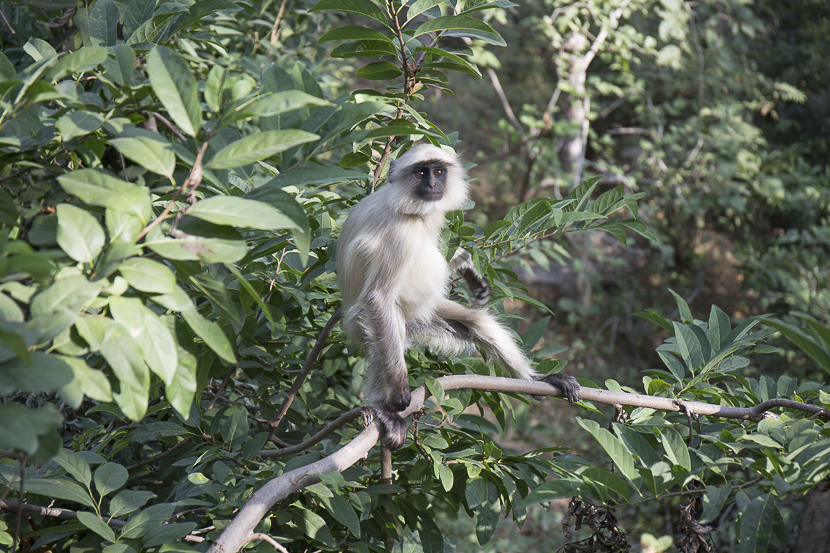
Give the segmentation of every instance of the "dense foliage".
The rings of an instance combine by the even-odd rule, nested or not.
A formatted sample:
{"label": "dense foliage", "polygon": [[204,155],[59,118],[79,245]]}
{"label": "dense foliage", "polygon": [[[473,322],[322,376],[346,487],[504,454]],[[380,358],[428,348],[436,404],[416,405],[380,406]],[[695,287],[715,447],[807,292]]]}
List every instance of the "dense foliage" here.
{"label": "dense foliage", "polygon": [[[0,5],[4,17],[0,58],[0,489],[0,544],[23,549],[120,552],[208,550],[249,495],[266,481],[332,453],[362,430],[358,421],[338,426],[320,442],[294,449],[360,403],[364,360],[340,332],[323,333],[339,304],[334,265],[339,228],[351,205],[383,183],[389,162],[419,139],[463,150],[457,130],[434,122],[425,95],[454,91],[449,74],[478,79],[496,47],[506,44],[496,27],[521,8],[509,2],[322,0],[318,3],[203,0],[195,2],[30,0]],[[490,541],[503,514],[522,525],[549,502],[574,497],[566,517],[592,530],[578,535],[584,546],[625,549],[641,540],[665,551],[672,541],[626,534],[613,513],[621,505],[671,505],[679,522],[672,537],[684,552],[723,542],[740,551],[763,551],[793,543],[797,511],[781,503],[818,485],[830,471],[830,439],[821,419],[790,408],[757,422],[627,407],[606,430],[597,405],[556,409],[579,417],[582,440],[595,439],[594,458],[554,445],[522,453],[498,446],[492,439],[532,419],[524,397],[465,389],[443,393],[432,378],[441,374],[499,374],[500,369],[471,354],[449,358],[416,348],[407,353],[411,384],[429,386],[434,407],[416,423],[417,434],[394,458],[393,484],[381,483],[377,449],[365,460],[279,503],[255,529],[293,551],[454,550],[450,518],[471,517],[480,546]],[[763,175],[760,127],[735,130],[741,115],[729,104],[708,106],[660,102],[656,114],[640,110],[637,117],[676,121],[663,140],[640,141],[634,167],[618,164],[607,138],[590,133],[595,159],[560,160],[550,135],[573,138],[574,121],[548,127],[544,114],[524,114],[528,193],[491,220],[450,213],[443,238],[449,256],[461,245],[491,282],[491,308],[516,329],[521,317],[504,309],[506,299],[550,311],[519,282],[513,261],[525,253],[541,266],[568,256],[558,235],[603,231],[623,243],[652,240],[681,256],[689,227],[709,218],[726,227],[750,220],[753,206],[740,203],[750,181],[754,201],[782,209],[796,201]],[[676,318],[639,308],[664,340],[656,352],[663,365],[642,377],[646,395],[748,408],[774,397],[830,404],[819,383],[745,375],[753,355],[779,351],[762,343],[773,331],[760,316],[737,321],[713,305],[703,320],[695,319],[686,301],[675,293]],[[680,47],[655,42],[686,41],[687,5],[663,1],[658,22],[646,15],[651,2],[584,3],[528,28],[557,47],[580,22],[616,47],[602,57],[603,66],[634,88],[634,75],[619,68],[635,61],[649,67],[649,84],[671,96],[669,67],[720,83],[724,77],[690,68]],[[790,321],[769,322],[830,371],[830,349],[825,308],[785,287],[779,292],[803,311],[804,330]],[[546,342],[547,315],[520,327],[524,347],[542,372],[560,371],[566,362],[548,358],[563,348]],[[825,213],[827,186],[793,178],[800,200]],[[545,160],[576,173],[546,195],[538,169]],[[717,128],[730,136],[696,151],[707,162],[691,168],[687,146]],[[634,191],[651,177],[653,157],[672,169],[649,194]],[[582,177],[604,163],[623,178],[611,186],[602,176]],[[586,83],[627,97],[620,83],[606,77]],[[561,88],[575,100],[589,97],[576,81]],[[769,88],[804,103],[797,90],[771,82]],[[634,383],[607,379],[608,390],[634,391]],[[800,158],[780,170],[805,170],[824,177]],[[716,18],[719,9],[703,4],[695,17]],[[454,299],[465,303],[466,288],[453,282]],[[275,547],[259,538],[247,548],[265,551]],[[793,255],[826,256],[818,246]],[[827,147],[818,131],[812,139],[817,151]],[[812,218],[812,237],[827,232]],[[311,352],[322,334],[325,343],[316,358]],[[658,205],[670,222],[657,221]],[[656,238],[640,218],[648,215]]]}

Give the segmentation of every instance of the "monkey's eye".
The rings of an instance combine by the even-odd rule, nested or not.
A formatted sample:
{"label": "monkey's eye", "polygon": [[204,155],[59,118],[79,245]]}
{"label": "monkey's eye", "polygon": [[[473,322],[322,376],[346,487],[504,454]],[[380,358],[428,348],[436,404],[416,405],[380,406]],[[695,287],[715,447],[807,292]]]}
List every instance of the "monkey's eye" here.
{"label": "monkey's eye", "polygon": [[442,169],[436,169],[435,171],[435,175],[440,177],[444,175],[444,170]]}
{"label": "monkey's eye", "polygon": [[420,178],[422,178],[426,175],[426,171],[424,170],[420,170],[416,171],[416,176]]}

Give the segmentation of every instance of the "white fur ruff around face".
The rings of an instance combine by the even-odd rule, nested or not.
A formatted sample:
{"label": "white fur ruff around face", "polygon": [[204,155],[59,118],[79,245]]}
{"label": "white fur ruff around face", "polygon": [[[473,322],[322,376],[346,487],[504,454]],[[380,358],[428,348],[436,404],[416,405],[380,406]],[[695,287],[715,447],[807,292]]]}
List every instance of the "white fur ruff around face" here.
{"label": "white fur ruff around face", "polygon": [[[462,165],[456,156],[438,147],[428,144],[423,144],[414,147],[405,154],[393,162],[389,171],[389,182],[381,191],[387,190],[390,197],[390,205],[398,212],[411,215],[426,215],[430,213],[438,213],[442,215],[448,211],[462,208],[468,197],[468,186]],[[447,171],[446,181],[448,184],[442,199],[435,202],[425,202],[413,197],[404,186],[394,186],[394,184],[403,181],[405,172],[413,166],[433,160],[442,162],[445,166]]]}

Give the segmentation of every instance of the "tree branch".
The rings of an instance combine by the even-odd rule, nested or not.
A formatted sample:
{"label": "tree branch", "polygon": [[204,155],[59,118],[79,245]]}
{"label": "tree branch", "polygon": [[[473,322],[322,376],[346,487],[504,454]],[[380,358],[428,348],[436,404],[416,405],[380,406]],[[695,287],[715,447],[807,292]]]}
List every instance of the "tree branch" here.
{"label": "tree branch", "polygon": [[333,331],[334,327],[341,318],[341,312],[338,308],[331,317],[321,332],[304,365],[300,373],[295,380],[286,397],[278,411],[270,422],[271,427],[269,431],[268,440],[271,441],[277,428],[290,406],[308,374],[315,363],[324,346],[326,341]]}
{"label": "tree branch", "polygon": [[[379,424],[375,421],[348,444],[328,457],[286,473],[268,482],[250,497],[248,501],[209,549],[207,553],[235,553],[251,538],[254,528],[276,502],[301,489],[320,481],[319,474],[344,470],[366,456],[380,437]],[[613,405],[618,404],[677,412],[684,410],[689,413],[733,419],[758,421],[768,409],[775,407],[793,408],[830,419],[830,411],[820,407],[783,399],[772,399],[753,407],[742,408],[686,401],[675,399],[581,387],[579,394],[580,400]],[[555,387],[544,382],[475,375],[453,375],[436,379],[446,391],[467,388],[475,390],[561,397],[561,392]],[[427,397],[426,386],[421,386],[413,390],[410,406],[400,415],[408,416],[422,408]]]}
{"label": "tree branch", "polygon": [[187,437],[182,440],[163,452],[150,458],[144,460],[132,465],[125,467],[128,472],[147,465],[151,464],[164,458],[177,448],[191,441],[192,439],[191,437]]}
{"label": "tree branch", "polygon": [[362,411],[362,407],[357,407],[343,414],[334,421],[330,423],[322,430],[307,440],[301,443],[296,445],[275,450],[260,450],[259,455],[266,458],[276,458],[301,452],[315,445],[352,420],[359,417]]}

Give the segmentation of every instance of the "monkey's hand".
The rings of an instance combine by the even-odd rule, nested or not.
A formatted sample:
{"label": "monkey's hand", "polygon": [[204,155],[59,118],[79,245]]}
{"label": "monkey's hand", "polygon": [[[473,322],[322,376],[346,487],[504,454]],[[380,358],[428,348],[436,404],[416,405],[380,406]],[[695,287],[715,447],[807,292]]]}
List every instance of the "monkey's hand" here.
{"label": "monkey's hand", "polygon": [[[569,402],[573,404],[579,400],[579,394],[580,386],[574,377],[561,374],[554,374],[541,377],[536,378],[557,388]],[[536,400],[541,400],[545,398],[545,396],[533,396]]]}
{"label": "monkey's hand", "polygon": [[489,283],[486,277],[481,276],[472,266],[460,269],[460,273],[466,282],[472,294],[471,303],[473,307],[480,307],[486,304],[489,299],[490,292]]}
{"label": "monkey's hand", "polygon": [[456,271],[463,277],[472,293],[471,304],[475,307],[480,307],[486,304],[489,298],[489,281],[478,273],[472,261],[471,254],[462,248],[458,248],[449,264],[452,270]]}
{"label": "monkey's hand", "polygon": [[383,445],[392,452],[401,448],[407,439],[408,421],[399,414],[391,411],[379,408],[373,409],[375,415],[375,419],[380,423],[383,429]]}

